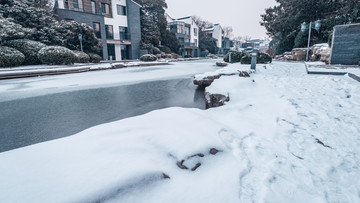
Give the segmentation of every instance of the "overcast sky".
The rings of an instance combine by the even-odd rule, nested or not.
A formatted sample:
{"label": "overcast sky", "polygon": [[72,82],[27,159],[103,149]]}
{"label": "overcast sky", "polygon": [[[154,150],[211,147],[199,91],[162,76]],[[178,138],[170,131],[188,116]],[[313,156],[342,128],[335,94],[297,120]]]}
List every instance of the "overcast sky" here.
{"label": "overcast sky", "polygon": [[234,31],[234,36],[251,36],[253,39],[266,37],[266,31],[264,27],[260,26],[261,14],[265,13],[265,8],[271,7],[276,4],[275,0],[165,0],[168,6],[167,13],[173,18],[178,18],[195,15],[200,17],[215,24],[219,23],[223,26],[232,26]]}

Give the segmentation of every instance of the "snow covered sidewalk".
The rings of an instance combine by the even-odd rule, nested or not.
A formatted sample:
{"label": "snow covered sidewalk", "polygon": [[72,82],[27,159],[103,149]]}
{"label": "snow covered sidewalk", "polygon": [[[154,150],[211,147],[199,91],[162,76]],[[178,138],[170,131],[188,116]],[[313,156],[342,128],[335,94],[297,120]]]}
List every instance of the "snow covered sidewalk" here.
{"label": "snow covered sidewalk", "polygon": [[[307,75],[304,64],[296,63],[276,62],[264,68],[259,64],[256,73],[247,78],[232,76],[224,76],[214,82],[206,91],[230,95],[230,101],[224,106],[207,110],[176,108],[170,108],[151,112],[145,115],[122,120],[94,127],[73,136],[6,152],[0,154],[0,202],[360,202],[360,196],[360,136],[360,88],[359,83],[346,76]],[[232,64],[229,68],[235,71],[249,67]],[[212,148],[220,151],[216,154],[210,153]],[[178,168],[179,162],[184,166],[189,169]]]}
{"label": "snow covered sidewalk", "polygon": [[81,64],[81,63],[70,65],[32,65],[16,67],[8,68],[0,68],[0,79],[22,78],[27,77],[33,77],[49,75],[55,75],[73,73],[78,73],[82,72],[102,70],[115,69],[129,67],[149,66],[168,65],[168,61],[162,60],[164,61],[146,62],[135,61],[129,62],[102,63],[97,63]]}

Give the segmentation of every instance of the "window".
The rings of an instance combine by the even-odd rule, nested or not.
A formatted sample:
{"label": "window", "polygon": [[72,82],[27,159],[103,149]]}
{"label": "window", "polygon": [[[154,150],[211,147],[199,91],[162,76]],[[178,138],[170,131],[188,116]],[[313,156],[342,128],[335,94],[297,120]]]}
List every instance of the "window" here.
{"label": "window", "polygon": [[190,35],[190,27],[185,27],[185,33],[186,35]]}
{"label": "window", "polygon": [[78,9],[79,8],[79,4],[78,0],[73,0],[73,7]]}
{"label": "window", "polygon": [[177,33],[185,34],[184,33],[184,24],[182,23],[178,23],[177,26]]}
{"label": "window", "polygon": [[113,31],[113,26],[111,25],[105,25],[106,34],[106,38],[109,39],[113,39],[114,38]]}
{"label": "window", "polygon": [[197,39],[194,39],[194,42],[195,46],[199,46],[197,44]]}
{"label": "window", "polygon": [[121,40],[130,40],[130,34],[128,32],[128,27],[119,27],[120,39]]}
{"label": "window", "polygon": [[109,4],[103,3],[101,3],[102,13],[105,14],[110,14],[110,8]]}
{"label": "window", "polygon": [[93,22],[93,27],[95,34],[97,38],[101,39],[101,34],[100,23],[98,22]]}
{"label": "window", "polygon": [[118,15],[122,15],[126,16],[127,15],[126,12],[126,6],[118,5],[117,6],[117,13]]}
{"label": "window", "polygon": [[91,1],[91,6],[93,15],[94,14],[96,14],[96,2],[95,1]]}
{"label": "window", "polygon": [[197,36],[198,35],[197,32],[197,28],[194,28],[194,35]]}

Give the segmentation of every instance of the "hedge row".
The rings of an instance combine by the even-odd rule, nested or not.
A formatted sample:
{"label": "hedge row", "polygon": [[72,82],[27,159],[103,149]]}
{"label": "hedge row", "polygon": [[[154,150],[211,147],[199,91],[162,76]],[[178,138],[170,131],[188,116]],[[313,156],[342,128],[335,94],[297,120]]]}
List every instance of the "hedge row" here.
{"label": "hedge row", "polygon": [[89,53],[89,54],[79,51],[73,51],[64,47],[58,46],[47,46],[43,43],[25,39],[18,40],[7,41],[4,46],[0,46],[1,49],[0,54],[0,67],[9,67],[23,65],[50,64],[63,64],[82,63],[86,63],[91,62],[96,63],[100,62],[101,58],[99,55]]}
{"label": "hedge row", "polygon": [[17,66],[21,65],[25,59],[25,56],[19,51],[10,47],[4,46],[0,46],[0,67],[4,67]]}
{"label": "hedge row", "polygon": [[[230,52],[224,56],[224,61],[226,62],[230,62],[230,53],[231,55],[231,63],[236,63],[241,62],[241,64],[251,64],[251,53],[237,52]],[[268,54],[262,53],[258,53],[257,56],[257,63],[261,64],[270,63],[272,62],[272,58]]]}

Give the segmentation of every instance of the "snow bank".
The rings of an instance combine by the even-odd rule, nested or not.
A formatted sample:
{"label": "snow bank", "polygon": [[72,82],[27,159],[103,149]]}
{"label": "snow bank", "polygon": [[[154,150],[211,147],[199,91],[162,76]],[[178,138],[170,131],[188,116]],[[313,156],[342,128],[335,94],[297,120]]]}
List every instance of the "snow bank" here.
{"label": "snow bank", "polygon": [[[148,114],[94,127],[73,136],[11,151],[0,154],[0,202],[360,202],[360,195],[360,147],[360,119],[358,115],[360,111],[360,87],[358,83],[346,76],[307,75],[304,64],[296,63],[277,62],[264,68],[259,65],[256,73],[249,78],[234,76],[222,77],[206,90],[215,93],[228,93],[231,99],[225,106],[204,111],[196,109],[172,108],[155,111]],[[190,168],[200,162],[201,166],[195,171],[180,169],[176,163],[185,159],[184,165]],[[214,155],[209,153],[211,147],[222,151]],[[196,156],[200,152],[204,157]]]}

